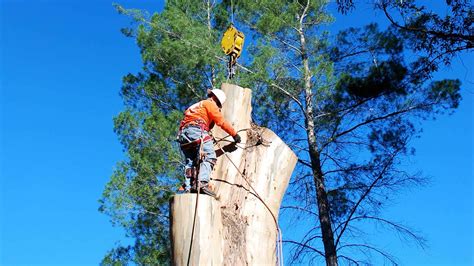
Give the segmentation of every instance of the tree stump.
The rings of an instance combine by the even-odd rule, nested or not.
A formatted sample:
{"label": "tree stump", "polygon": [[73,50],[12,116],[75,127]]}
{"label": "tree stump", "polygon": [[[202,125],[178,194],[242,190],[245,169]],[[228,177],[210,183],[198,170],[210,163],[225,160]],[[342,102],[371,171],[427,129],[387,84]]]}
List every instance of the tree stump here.
{"label": "tree stump", "polygon": [[[190,265],[275,265],[277,261],[277,222],[280,205],[297,160],[296,156],[286,144],[271,130],[251,124],[251,90],[228,84],[223,84],[222,89],[226,94],[227,100],[222,109],[223,116],[238,130],[242,140],[234,152],[220,154],[212,175],[212,185],[219,198],[218,200],[205,195],[199,195],[199,200],[190,259]],[[174,265],[186,265],[188,260],[197,194],[175,195],[171,201],[170,219],[173,260]],[[217,142],[215,146],[218,153],[222,153],[221,148],[232,143],[233,139],[216,126],[212,132]]]}

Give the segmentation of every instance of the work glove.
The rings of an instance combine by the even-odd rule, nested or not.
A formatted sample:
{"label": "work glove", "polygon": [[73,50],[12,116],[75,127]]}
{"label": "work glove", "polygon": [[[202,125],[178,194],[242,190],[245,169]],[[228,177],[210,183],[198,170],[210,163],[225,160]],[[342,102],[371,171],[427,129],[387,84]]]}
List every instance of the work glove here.
{"label": "work glove", "polygon": [[234,137],[233,135],[234,141],[236,143],[240,143],[241,142],[241,138],[237,133]]}
{"label": "work glove", "polygon": [[235,151],[236,149],[237,151],[237,147],[235,143],[232,143],[228,144],[223,147],[222,148],[223,151],[227,153],[230,153]]}

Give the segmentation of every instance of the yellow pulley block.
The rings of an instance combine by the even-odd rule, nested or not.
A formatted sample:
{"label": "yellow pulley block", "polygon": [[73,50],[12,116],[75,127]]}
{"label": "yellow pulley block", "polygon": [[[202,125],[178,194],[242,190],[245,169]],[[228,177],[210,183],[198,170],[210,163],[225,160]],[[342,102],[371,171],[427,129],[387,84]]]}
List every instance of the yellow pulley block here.
{"label": "yellow pulley block", "polygon": [[224,35],[221,42],[221,46],[225,54],[231,56],[234,60],[238,58],[239,58],[243,48],[244,43],[244,39],[245,37],[243,33],[238,30],[232,25],[229,26],[229,27],[224,34]]}

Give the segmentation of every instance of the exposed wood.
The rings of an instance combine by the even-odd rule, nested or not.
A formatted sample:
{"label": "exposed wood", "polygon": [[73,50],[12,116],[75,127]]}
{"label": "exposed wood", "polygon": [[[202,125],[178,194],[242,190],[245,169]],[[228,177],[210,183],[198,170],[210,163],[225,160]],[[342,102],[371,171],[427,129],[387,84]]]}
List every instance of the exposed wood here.
{"label": "exposed wood", "polygon": [[[239,131],[242,141],[237,150],[220,155],[212,175],[212,184],[219,197],[219,201],[200,194],[190,265],[275,265],[277,261],[277,223],[279,208],[293,170],[298,158],[285,143],[271,130],[251,125],[251,90],[228,84],[223,84],[222,89],[227,94],[227,100],[222,109],[223,116]],[[171,202],[171,234],[173,246],[173,261],[175,265],[186,265],[191,238],[196,195],[189,194],[185,195],[176,195]],[[213,134],[218,141],[215,147],[219,149],[234,140],[220,129],[215,127]]]}
{"label": "exposed wood", "polygon": [[[223,262],[222,243],[222,221],[219,203],[211,197],[200,195],[196,218],[190,261],[190,265],[219,265]],[[191,237],[196,204],[196,194],[184,194],[173,197],[171,201],[171,222],[170,220],[171,228],[173,260],[173,265],[187,265]]]}

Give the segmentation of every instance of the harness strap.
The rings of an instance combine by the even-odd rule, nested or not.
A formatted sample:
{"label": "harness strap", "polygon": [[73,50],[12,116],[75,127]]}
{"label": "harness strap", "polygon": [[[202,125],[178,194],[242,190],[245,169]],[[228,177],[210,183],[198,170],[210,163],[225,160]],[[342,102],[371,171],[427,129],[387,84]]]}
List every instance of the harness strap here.
{"label": "harness strap", "polygon": [[209,131],[209,128],[204,120],[199,119],[197,120],[191,121],[185,124],[183,123],[184,121],[181,122],[180,127],[179,129],[181,130],[188,126],[196,126],[200,128],[205,131]]}
{"label": "harness strap", "polygon": [[[181,144],[181,148],[184,149],[189,149],[194,147],[200,144],[201,144],[201,138],[200,138],[193,141],[187,143]],[[212,138],[212,137],[208,135],[206,135],[203,139],[202,137],[202,142],[206,142],[213,139]]]}

